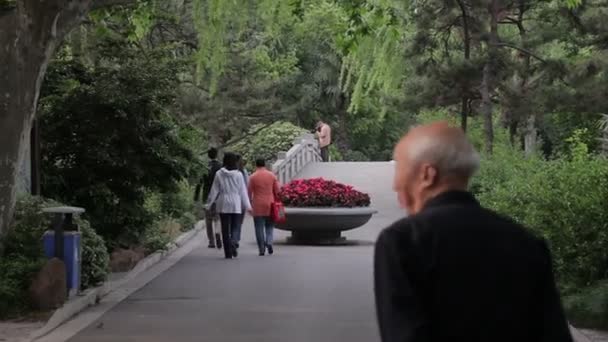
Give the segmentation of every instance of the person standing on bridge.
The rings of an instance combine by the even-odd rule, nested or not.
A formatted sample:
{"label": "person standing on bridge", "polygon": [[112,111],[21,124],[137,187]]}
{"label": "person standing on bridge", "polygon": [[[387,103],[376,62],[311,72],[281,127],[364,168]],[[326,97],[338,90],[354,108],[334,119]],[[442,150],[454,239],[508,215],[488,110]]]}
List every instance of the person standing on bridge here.
{"label": "person standing on bridge", "polygon": [[236,155],[232,153],[225,153],[223,163],[223,168],[216,173],[208,198],[206,207],[210,208],[215,204],[220,215],[222,237],[224,248],[225,258],[238,257],[238,249],[231,237],[236,233],[240,219],[240,215],[247,211],[251,211],[251,206],[243,175],[238,169],[238,160]]}
{"label": "person standing on bridge", "polygon": [[321,151],[321,155],[323,162],[329,162],[329,147],[332,141],[331,134],[331,130],[330,126],[322,121],[319,121],[316,126],[316,134],[319,144]]}
{"label": "person standing on bridge", "polygon": [[544,240],[535,236],[518,224],[482,207],[467,189],[471,178],[478,168],[480,158],[462,130],[442,122],[413,128],[399,143],[394,152],[395,168],[394,187],[401,205],[411,215],[395,223],[380,234],[375,247],[374,273],[377,314],[382,342],[455,341],[486,342],[531,342],[535,341],[568,342],[572,339],[553,276],[551,255]]}
{"label": "person standing on bridge", "polygon": [[274,224],[271,218],[271,210],[272,204],[279,196],[280,189],[277,177],[270,171],[266,168],[265,159],[258,159],[256,162],[256,170],[250,178],[248,190],[252,205],[256,238],[259,250],[259,255],[264,256],[267,249],[269,254],[273,254],[273,234]]}

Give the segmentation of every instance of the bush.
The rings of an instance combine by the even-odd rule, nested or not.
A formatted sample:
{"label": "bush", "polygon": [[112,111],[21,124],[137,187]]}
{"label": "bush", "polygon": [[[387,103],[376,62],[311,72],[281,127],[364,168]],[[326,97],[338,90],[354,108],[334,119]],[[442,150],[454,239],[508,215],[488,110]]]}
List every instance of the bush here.
{"label": "bush", "polygon": [[321,178],[314,178],[316,179],[295,180],[284,186],[281,191],[281,199],[286,206],[293,207],[366,207],[370,205],[370,199],[369,195],[356,190],[351,186],[342,184],[332,181],[325,180]]}
{"label": "bush", "polygon": [[3,243],[4,249],[3,256],[6,257],[20,256],[32,260],[40,259],[44,258],[44,254],[42,242],[42,237],[45,231],[50,227],[51,219],[50,215],[43,213],[42,210],[44,207],[57,205],[55,201],[46,200],[40,197],[22,196],[16,202],[14,219],[12,228],[6,236]]}
{"label": "bush", "polygon": [[144,204],[144,208],[153,219],[154,223],[147,227],[144,233],[144,240],[153,238],[154,235],[159,233],[158,224],[162,222],[171,219],[180,225],[180,231],[188,231],[194,228],[196,221],[194,203],[193,197],[194,189],[185,179],[178,183],[177,191],[173,192],[162,193],[150,191],[146,192]]}
{"label": "bush", "polygon": [[29,298],[28,290],[32,279],[44,264],[44,258],[31,259],[24,256],[12,255],[0,257],[0,319],[5,319],[15,317],[31,310],[31,304]]}
{"label": "bush", "polygon": [[161,199],[161,208],[163,215],[178,220],[184,230],[190,230],[193,226],[195,222],[194,211],[194,199],[193,201],[194,188],[185,180],[178,183],[177,191],[162,194]]}
{"label": "bush", "polygon": [[106,280],[109,272],[109,265],[110,257],[104,241],[102,237],[96,233],[94,229],[92,229],[88,221],[80,219],[76,221],[82,233],[82,271],[81,280],[83,289],[94,287]]}
{"label": "bush", "polygon": [[577,294],[565,297],[563,301],[565,310],[569,320],[577,327],[582,328],[608,330],[608,281],[603,281],[584,289]]}
{"label": "bush", "polygon": [[[586,129],[574,130],[572,136],[565,141],[563,153],[556,155],[550,160],[540,155],[525,156],[521,148],[510,146],[506,130],[496,126],[494,152],[492,156],[482,155],[480,173],[472,179],[471,189],[483,205],[512,218],[548,240],[553,256],[558,283],[564,294],[575,294],[579,290],[608,277],[608,212],[604,207],[608,201],[608,160],[591,153],[586,143],[589,135]],[[483,136],[481,120],[471,119],[467,134],[478,149],[482,150]],[[442,112],[427,112],[419,117],[424,122],[446,118]]]}
{"label": "bush", "polygon": [[63,202],[74,203],[87,209],[86,217],[112,247],[117,245],[128,247],[139,242],[146,228],[153,224],[154,217],[143,208],[147,190],[168,193],[176,191],[179,181],[188,177],[192,168],[197,166],[192,149],[202,141],[201,132],[183,124],[169,114],[174,107],[180,67],[175,59],[163,50],[149,50],[143,59],[140,51],[126,43],[101,41],[107,45],[98,51],[99,62],[93,67],[82,64],[79,59],[66,59],[54,61],[49,67],[41,94],[40,106],[42,162],[44,193]]}
{"label": "bush", "polygon": [[171,236],[164,230],[164,224],[167,220],[163,220],[157,222],[148,229],[145,233],[142,238],[142,245],[145,249],[147,253],[152,253],[161,250],[166,250],[167,246],[171,240]]}
{"label": "bush", "polygon": [[[26,312],[31,309],[28,292],[30,282],[46,261],[41,238],[50,225],[50,215],[42,213],[44,207],[61,205],[57,202],[38,197],[24,196],[17,201],[13,227],[3,239],[4,252],[0,257],[0,318],[12,317]],[[80,226],[82,233],[82,282],[83,288],[96,285],[107,277],[109,257],[103,239],[94,232],[88,221],[78,218],[75,222]]]}
{"label": "bush", "polygon": [[195,214],[192,212],[187,212],[182,215],[182,216],[178,221],[180,228],[182,232],[186,232],[191,230],[195,228],[194,227],[197,221]]}
{"label": "bush", "polygon": [[478,197],[483,204],[515,219],[544,237],[549,241],[554,258],[555,265],[561,287],[568,294],[607,276],[608,246],[608,213],[605,209],[605,203],[608,203],[608,161],[588,153],[575,138],[572,142],[572,154],[552,160],[530,160],[524,159],[507,161],[516,164],[509,166],[503,165],[510,170],[510,176],[507,180],[497,179],[491,187],[487,186]]}
{"label": "bush", "polygon": [[13,225],[2,243],[4,247],[3,253],[0,257],[0,318],[14,317],[30,310],[30,306],[28,290],[32,279],[44,264],[45,260],[42,241],[42,237],[50,224],[50,216],[41,212],[45,206],[57,204],[38,197],[23,196],[18,199],[15,210]]}
{"label": "bush", "polygon": [[154,252],[161,250],[165,250],[170,242],[179,235],[182,230],[182,227],[180,222],[174,219],[166,217],[158,221],[147,230],[142,240],[142,245],[148,254]]}
{"label": "bush", "polygon": [[329,153],[330,159],[333,163],[334,162],[344,161],[344,158],[342,154],[335,144],[333,144],[329,146]]}
{"label": "bush", "polygon": [[343,159],[344,161],[363,162],[370,161],[370,158],[362,152],[354,150],[348,150],[350,151],[345,151],[343,154]]}
{"label": "bush", "polygon": [[501,144],[495,147],[493,155],[489,156],[483,154],[480,167],[478,174],[473,177],[470,188],[471,192],[478,195],[484,192],[491,191],[498,185],[502,184],[515,178],[519,179],[533,173],[537,170],[544,168],[544,161],[539,155],[534,155],[526,157],[523,151],[516,149],[504,144]]}
{"label": "bush", "polygon": [[231,149],[241,154],[248,163],[251,167],[256,158],[263,158],[269,162],[275,161],[278,153],[284,151],[288,151],[293,145],[294,140],[309,131],[290,123],[280,121],[260,130],[262,125],[253,126],[248,132],[252,135],[232,145]]}

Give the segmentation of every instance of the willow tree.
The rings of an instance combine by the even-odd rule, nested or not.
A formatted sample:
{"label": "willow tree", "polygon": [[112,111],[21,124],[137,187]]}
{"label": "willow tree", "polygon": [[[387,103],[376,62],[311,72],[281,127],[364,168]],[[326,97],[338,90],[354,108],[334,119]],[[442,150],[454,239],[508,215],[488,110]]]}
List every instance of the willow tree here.
{"label": "willow tree", "polygon": [[[348,111],[355,112],[361,109],[364,99],[375,92],[389,98],[397,96],[403,91],[403,80],[411,70],[406,63],[405,52],[405,40],[408,36],[408,8],[403,1],[360,1],[341,1],[349,14],[350,28],[345,32],[344,53],[344,61],[342,71],[342,87],[350,96],[351,102]],[[387,108],[383,105],[383,111]]]}
{"label": "willow tree", "polygon": [[55,51],[67,34],[80,23],[89,11],[106,6],[131,3],[136,0],[16,0],[0,0],[0,235],[6,234],[12,219],[16,197],[16,186],[19,169],[29,142],[31,128],[35,115],[40,88],[48,65]]}
{"label": "willow tree", "polygon": [[195,56],[196,72],[199,82],[205,82],[209,88],[211,95],[217,91],[217,86],[228,64],[230,58],[228,55],[231,44],[238,41],[245,34],[250,31],[251,26],[257,26],[262,28],[265,35],[271,39],[276,37],[279,30],[286,25],[292,25],[297,3],[292,1],[274,0],[193,0],[193,16],[194,24],[197,34],[197,52]]}

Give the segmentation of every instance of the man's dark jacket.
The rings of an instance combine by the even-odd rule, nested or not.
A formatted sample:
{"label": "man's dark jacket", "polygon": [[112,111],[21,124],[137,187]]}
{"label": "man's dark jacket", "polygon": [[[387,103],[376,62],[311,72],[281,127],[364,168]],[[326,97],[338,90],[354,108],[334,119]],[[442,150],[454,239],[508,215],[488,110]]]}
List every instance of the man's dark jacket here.
{"label": "man's dark jacket", "polygon": [[214,159],[209,161],[205,174],[201,178],[195,189],[195,195],[194,200],[199,201],[201,189],[202,191],[202,199],[205,203],[207,200],[207,198],[212,186],[216,173],[222,168],[222,164],[217,160]]}
{"label": "man's dark jacket", "polygon": [[572,341],[555,284],[550,253],[544,241],[534,236],[517,224],[481,207],[471,194],[464,192],[446,192],[432,199],[421,212],[397,222],[382,232],[377,242],[375,252],[375,289],[378,319],[383,342],[561,342]]}

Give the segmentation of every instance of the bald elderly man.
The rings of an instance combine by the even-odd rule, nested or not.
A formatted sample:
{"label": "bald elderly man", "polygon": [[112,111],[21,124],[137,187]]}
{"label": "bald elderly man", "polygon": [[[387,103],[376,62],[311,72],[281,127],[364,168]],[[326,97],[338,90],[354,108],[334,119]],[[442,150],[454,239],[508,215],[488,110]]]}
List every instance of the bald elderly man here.
{"label": "bald elderly man", "polygon": [[395,223],[380,234],[375,249],[375,288],[377,311],[382,342],[553,342],[572,341],[553,276],[551,256],[545,242],[514,222],[482,207],[467,190],[470,179],[479,167],[479,155],[461,130],[442,122],[413,128],[399,143],[394,152],[395,168],[394,188],[400,203],[410,216]]}

